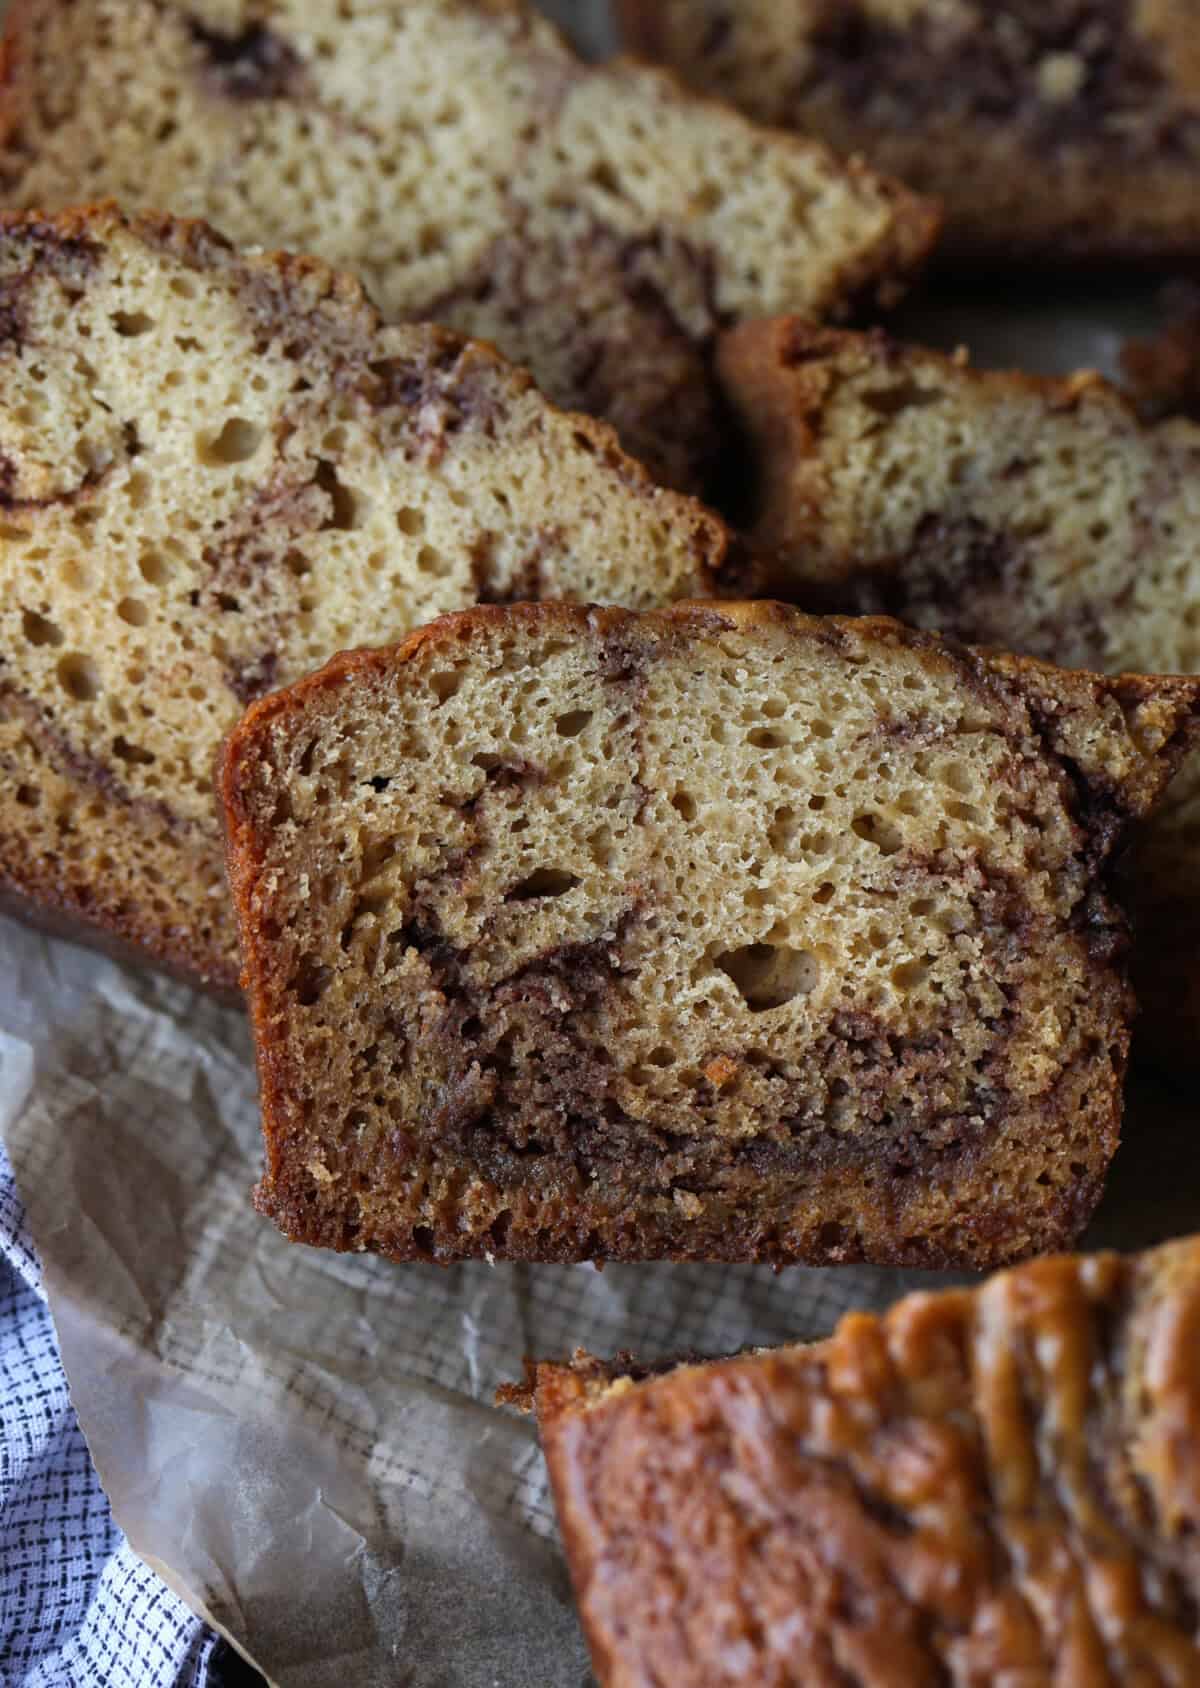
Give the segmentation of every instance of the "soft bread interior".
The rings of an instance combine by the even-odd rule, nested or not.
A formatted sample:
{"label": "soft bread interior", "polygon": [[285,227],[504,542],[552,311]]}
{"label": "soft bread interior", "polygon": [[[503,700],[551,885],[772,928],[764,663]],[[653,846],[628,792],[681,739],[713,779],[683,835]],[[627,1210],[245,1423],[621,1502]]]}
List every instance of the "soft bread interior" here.
{"label": "soft bread interior", "polygon": [[[235,873],[266,1074],[270,1163],[262,1200],[292,1233],[409,1256],[514,1251],[556,1257],[704,1250],[731,1256],[930,1259],[1024,1252],[1044,1228],[1079,1224],[1114,1143],[1128,999],[1117,967],[1122,921],[1099,887],[1112,824],[1090,839],[1071,778],[1038,725],[1042,683],[884,623],[821,623],[765,605],[642,617],[530,608],[450,619],[397,653],[348,661],[251,715],[231,744],[225,779]],[[1151,703],[1124,706],[1092,677],[1055,676],[1067,736],[1109,791],[1157,764]]]}

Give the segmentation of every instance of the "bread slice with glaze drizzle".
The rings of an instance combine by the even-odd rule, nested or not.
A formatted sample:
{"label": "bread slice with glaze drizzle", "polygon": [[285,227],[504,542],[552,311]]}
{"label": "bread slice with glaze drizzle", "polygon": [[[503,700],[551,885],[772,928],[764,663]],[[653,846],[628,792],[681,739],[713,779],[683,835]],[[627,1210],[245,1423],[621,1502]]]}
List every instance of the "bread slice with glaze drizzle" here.
{"label": "bread slice with glaze drizzle", "polygon": [[651,1374],[578,1356],[573,1364],[533,1367],[539,1423],[580,1611],[601,1688],[662,1681],[676,1688],[758,1688],[765,1683],[832,1688],[848,1681],[899,1688],[1019,1681],[1079,1685],[1196,1681],[1200,1670],[1195,1614],[1200,1598],[1200,1242],[1195,1237],[1128,1260],[1114,1255],[1045,1259],[993,1278],[980,1289],[913,1295],[884,1315],[849,1314],[828,1341]]}

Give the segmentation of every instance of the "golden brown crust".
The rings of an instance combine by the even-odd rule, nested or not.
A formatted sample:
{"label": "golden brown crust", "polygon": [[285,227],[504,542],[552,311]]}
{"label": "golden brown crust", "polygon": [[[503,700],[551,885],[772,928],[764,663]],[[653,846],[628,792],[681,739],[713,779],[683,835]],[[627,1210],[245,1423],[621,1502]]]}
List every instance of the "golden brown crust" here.
{"label": "golden brown crust", "polygon": [[1200,1506],[1200,1242],[1191,1239],[1127,1261],[1113,1255],[1043,1260],[968,1290],[910,1297],[885,1316],[849,1315],[828,1342],[676,1370],[640,1383],[581,1354],[572,1366],[536,1367],[538,1417],[581,1614],[602,1688],[661,1681],[683,1688],[772,1682],[898,1688],[940,1680],[978,1685],[1015,1676],[1077,1688],[1138,1681],[1192,1682],[1200,1672],[1196,1627],[1200,1566],[1193,1539]]}
{"label": "golden brown crust", "polygon": [[149,966],[231,1004],[242,1002],[239,970],[232,958],[214,958],[210,950],[192,941],[186,932],[165,929],[149,920],[142,924],[123,910],[113,913],[99,907],[86,894],[64,895],[57,885],[44,883],[35,890],[0,883],[0,914],[50,938],[71,941],[125,966],[144,967]]}
{"label": "golden brown crust", "polygon": [[[220,789],[260,1067],[267,1166],[258,1202],[295,1241],[376,1250],[396,1258],[853,1260],[938,1266],[1008,1260],[1076,1236],[1095,1203],[1117,1136],[1130,1007],[1121,958],[1121,917],[1106,898],[1107,862],[1128,820],[1150,808],[1196,731],[1197,683],[1065,673],[1034,661],[966,650],[885,619],[816,621],[777,604],[703,604],[632,614],[552,605],[478,608],[432,624],[392,650],[349,653],[250,710],[227,744]],[[695,820],[682,751],[676,768],[659,724],[651,735],[664,764],[652,777],[615,745],[644,731],[638,716],[650,675],[695,672],[697,718],[709,661],[802,661],[829,664],[821,683],[835,693],[868,663],[874,687],[909,670],[981,713],[971,731],[1003,731],[1026,771],[1010,774],[1053,832],[1070,816],[1070,915],[1033,915],[997,860],[981,867],[976,897],[999,898],[987,926],[1002,935],[987,987],[1005,974],[1003,1029],[974,1059],[993,1087],[955,1113],[956,1049],[946,1030],[965,1006],[944,1001],[927,1025],[838,1008],[802,1031],[765,1013],[812,989],[813,959],[782,948],[797,984],[757,986],[755,935],[772,917],[668,913],[680,892],[654,865],[689,847],[667,840],[676,815]],[[653,924],[680,920],[697,932],[696,976],[715,982],[695,1020],[629,991],[656,991],[672,956],[654,948]],[[651,810],[664,818],[633,827],[627,867],[593,875],[572,829]],[[968,865],[932,865],[917,846],[896,863],[889,895],[913,896],[927,913]],[[880,723],[871,709],[853,740],[882,735],[888,780],[934,727],[903,715]],[[547,648],[574,678],[542,681],[550,722],[503,689]],[[603,796],[565,750],[584,722],[611,738]],[[778,914],[832,961],[843,941],[825,913],[832,879],[807,915]],[[1042,1005],[1022,958],[1036,952],[1043,984],[1064,969],[1087,981],[1070,1007]],[[749,1017],[722,994],[746,954]],[[738,696],[743,721],[755,721],[761,700],[749,665]],[[454,711],[424,715],[431,683],[455,700]],[[1004,1084],[1034,1088],[1007,1123]],[[578,802],[542,836],[562,792],[578,787]],[[871,1191],[890,1155],[902,1163],[896,1184]],[[557,884],[526,892],[531,860]],[[740,894],[751,912],[772,900],[749,883]],[[1021,1196],[996,1195],[1019,1161]],[[753,744],[779,745],[778,731],[758,729]],[[656,1071],[680,1068],[696,1093]],[[436,798],[440,846],[424,813]],[[324,883],[328,915],[305,887]],[[583,903],[543,903],[578,888]],[[391,1072],[415,1088],[390,1096]],[[928,1179],[905,1176],[932,1155]],[[432,753],[436,790],[419,770]]]}
{"label": "golden brown crust", "polygon": [[796,636],[816,630],[833,640],[847,634],[864,643],[919,652],[932,665],[964,666],[985,686],[990,676],[1005,679],[1039,701],[1055,751],[1069,756],[1074,748],[1069,723],[1074,712],[1100,711],[1110,698],[1137,724],[1138,749],[1150,754],[1121,770],[1122,803],[1129,818],[1146,816],[1157,803],[1183,755],[1200,733],[1200,679],[1154,674],[1124,674],[1110,679],[1090,671],[1065,669],[1035,657],[1001,650],[969,648],[883,615],[814,617],[785,602],[759,599],[677,602],[637,614],[621,608],[558,602],[483,605],[444,616],[413,631],[399,645],[353,649],[334,654],[319,670],[252,703],[227,736],[219,761],[218,785],[227,826],[237,829],[236,854],[240,859],[252,836],[243,802],[243,758],[252,758],[271,724],[283,717],[298,718],[320,694],[334,694],[360,675],[390,676],[430,646],[469,647],[476,630],[519,623],[577,634],[585,631],[603,636],[636,624],[682,635],[737,629],[752,634],[761,629],[783,629]]}
{"label": "golden brown crust", "polygon": [[151,910],[139,911],[123,903],[106,901],[92,885],[72,883],[34,862],[19,877],[9,869],[0,870],[0,913],[48,936],[80,943],[119,963],[144,966],[149,963],[176,978],[231,1002],[240,1000],[239,970],[232,956],[216,952],[185,929],[156,921]]}

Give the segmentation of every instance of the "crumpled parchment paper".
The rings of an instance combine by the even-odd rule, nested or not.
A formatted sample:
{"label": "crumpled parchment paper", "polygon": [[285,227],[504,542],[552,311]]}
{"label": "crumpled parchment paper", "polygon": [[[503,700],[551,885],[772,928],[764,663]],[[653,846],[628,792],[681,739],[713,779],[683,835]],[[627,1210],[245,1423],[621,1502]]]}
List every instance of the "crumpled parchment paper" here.
{"label": "crumpled parchment paper", "polygon": [[[532,1423],[491,1405],[496,1384],[519,1377],[523,1356],[630,1347],[650,1358],[684,1350],[715,1353],[824,1335],[849,1307],[881,1307],[931,1274],[706,1267],[401,1267],[290,1246],[249,1205],[260,1157],[252,1060],[243,1017],[178,986],[0,921],[0,1124],[30,1216],[75,1406],[116,1517],[137,1551],[276,1683],[299,1688],[580,1688],[589,1680]],[[1058,369],[1091,363],[1112,370],[1120,337],[1148,326],[1148,297],[1128,292],[1065,304],[1034,289],[1021,305],[940,289],[908,312],[907,329],[943,345],[972,342],[985,361]],[[1200,1163],[1191,1101],[1145,1086],[1133,1099],[1123,1153],[1093,1239],[1135,1248],[1200,1224]],[[551,8],[595,46],[602,41],[603,7],[564,0]]]}
{"label": "crumpled parchment paper", "polygon": [[[45,1282],[79,1418],[116,1516],[135,1548],[195,1607],[232,1637],[270,1679],[292,1688],[579,1688],[588,1680],[532,1423],[491,1406],[495,1385],[519,1377],[523,1354],[564,1355],[579,1343],[605,1354],[628,1345],[651,1359],[687,1349],[713,1353],[822,1335],[850,1306],[883,1307],[906,1289],[941,1282],[934,1274],[706,1267],[407,1267],[291,1246],[248,1203],[260,1159],[252,1068],[243,1019],[183,988],[0,921],[0,1122],[44,1264]],[[1190,1103],[1144,1083],[1132,1100],[1124,1147],[1092,1241],[1141,1247],[1198,1225],[1200,1130]]]}

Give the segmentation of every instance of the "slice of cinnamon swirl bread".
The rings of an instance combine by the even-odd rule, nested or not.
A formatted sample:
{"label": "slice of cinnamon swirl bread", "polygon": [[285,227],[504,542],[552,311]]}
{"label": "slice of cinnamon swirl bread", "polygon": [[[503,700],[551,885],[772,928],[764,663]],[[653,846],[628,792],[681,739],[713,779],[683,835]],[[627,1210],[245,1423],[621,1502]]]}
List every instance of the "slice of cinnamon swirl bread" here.
{"label": "slice of cinnamon swirl bread", "polygon": [[304,258],[240,256],[204,225],[98,209],[51,219],[0,217],[0,897],[139,944],[154,957],[231,987],[238,969],[211,780],[217,744],[251,697],[309,671],[343,646],[398,637],[420,621],[478,600],[572,596],[644,605],[713,589],[733,565],[722,524],[686,498],[656,489],[603,425],[558,412],[491,350],[429,327],[384,327],[356,283]]}
{"label": "slice of cinnamon swirl bread", "polygon": [[851,0],[619,0],[629,44],[678,69],[696,88],[723,95],[758,120],[818,135],[945,202],[948,254],[962,261],[1189,261],[1200,258],[1200,205],[1193,185],[1200,165],[1200,14],[1193,0]]}
{"label": "slice of cinnamon swirl bread", "polygon": [[536,1366],[534,1376],[539,1423],[581,1615],[601,1688],[656,1682],[684,1688],[865,1684],[920,1688],[927,1684],[1192,1682],[1200,1677],[1196,1616],[1200,1584],[1200,1241],[1191,1238],[1140,1257],[1102,1256],[1046,1259],[994,1278],[980,1289],[913,1295],[884,1315],[850,1314],[828,1341],[646,1375],[626,1362]]}
{"label": "slice of cinnamon swirl bread", "polygon": [[[777,584],[790,595],[844,611],[889,611],[911,622],[1051,660],[1108,671],[1200,672],[1200,427],[1183,419],[1145,426],[1118,392],[1092,374],[1061,380],[972,370],[966,361],[872,335],[841,334],[793,321],[745,325],[724,337],[719,356],[722,378],[750,447],[748,524],[756,541],[775,552]],[[1140,921],[1137,984],[1145,1005],[1138,1042],[1161,1059],[1195,1064],[1200,1046],[1200,756],[1188,759],[1134,860]]]}
{"label": "slice of cinnamon swirl bread", "polygon": [[933,208],[859,166],[840,163],[822,144],[759,129],[729,109],[685,94],[668,74],[626,64],[590,69],[579,62],[550,24],[518,0],[21,0],[8,8],[0,124],[0,203],[46,210],[111,193],[125,205],[205,217],[241,246],[258,243],[310,252],[359,276],[388,319],[429,319],[495,342],[559,403],[606,417],[660,478],[696,490],[721,440],[709,358],[717,324],[778,310],[837,315],[859,297],[893,297],[922,257],[935,232]]}
{"label": "slice of cinnamon swirl bread", "polygon": [[800,1260],[983,1266],[1063,1243],[1089,1217],[1117,1140],[1130,1006],[1123,961],[1125,923],[1107,888],[1112,854],[1128,820],[1150,809],[1196,728],[1200,681],[1099,678],[957,647],[886,621],[827,622],[769,604],[686,606],[639,615],[551,604],[479,609],[439,621],[392,650],[352,654],[253,707],[229,739],[222,780],[230,863],[260,1067],[267,1166],[258,1201],[292,1239],[398,1258]]}

